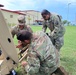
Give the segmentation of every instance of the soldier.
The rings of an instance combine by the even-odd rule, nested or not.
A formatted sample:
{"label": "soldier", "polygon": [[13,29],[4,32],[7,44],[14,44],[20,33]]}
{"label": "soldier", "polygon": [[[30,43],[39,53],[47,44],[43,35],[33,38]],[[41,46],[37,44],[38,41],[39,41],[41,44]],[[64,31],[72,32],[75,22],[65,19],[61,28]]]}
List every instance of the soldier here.
{"label": "soldier", "polygon": [[25,18],[25,16],[23,15],[19,15],[18,18],[18,25],[17,25],[13,27],[12,27],[11,31],[13,39],[15,35],[21,30],[26,30],[32,33],[33,32],[29,25],[24,24],[26,23]]}
{"label": "soldier", "polygon": [[43,10],[41,13],[42,16],[44,20],[43,23],[43,28],[42,28],[45,33],[47,28],[48,27],[50,31],[50,37],[52,41],[52,42],[56,48],[57,49],[60,51],[60,48],[63,46],[64,42],[63,35],[64,37],[65,29],[61,20],[61,16],[58,16],[60,15],[50,13],[48,10]]}
{"label": "soldier", "polygon": [[[25,61],[22,62],[22,67],[23,65],[27,73],[27,75],[52,75],[50,74],[54,75],[56,74],[51,74],[55,71],[56,71],[59,65],[59,53],[53,45],[51,41],[50,40],[50,39],[45,33],[41,31],[42,32],[37,32],[33,34],[27,31],[24,30],[20,31],[17,35],[17,39],[21,41],[23,43],[31,44],[30,45],[28,49],[27,56],[27,62]],[[60,75],[65,75],[64,73],[62,74],[62,71]]]}
{"label": "soldier", "polygon": [[[22,30],[26,30],[32,33],[33,32],[29,25],[24,24],[26,23],[25,18],[25,16],[23,15],[19,15],[18,18],[18,25],[17,25],[13,27],[12,26],[11,32],[13,39],[15,35],[18,35],[16,34]],[[21,45],[20,41],[18,41],[18,45],[15,47],[17,48]],[[23,47],[21,47],[20,50],[23,50],[21,49],[24,47],[24,43],[23,46]]]}

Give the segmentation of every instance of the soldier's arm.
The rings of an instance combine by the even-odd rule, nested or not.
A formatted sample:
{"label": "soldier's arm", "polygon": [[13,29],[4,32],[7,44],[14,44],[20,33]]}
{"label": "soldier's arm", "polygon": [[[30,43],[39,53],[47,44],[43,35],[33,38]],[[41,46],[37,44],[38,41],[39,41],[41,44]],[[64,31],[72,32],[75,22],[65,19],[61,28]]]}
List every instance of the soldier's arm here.
{"label": "soldier's arm", "polygon": [[13,28],[11,30],[12,37],[14,38],[15,34],[15,32]]}
{"label": "soldier's arm", "polygon": [[54,20],[54,24],[55,28],[54,29],[51,33],[51,35],[53,38],[57,38],[58,36],[58,34],[60,30],[61,21],[60,23],[59,18],[56,17]]}
{"label": "soldier's arm", "polygon": [[43,24],[42,31],[45,32],[46,32],[47,26],[44,21]]}
{"label": "soldier's arm", "polygon": [[29,54],[31,55],[27,57],[27,62],[28,64],[25,68],[28,74],[29,73],[31,75],[32,75],[38,72],[40,67],[40,62],[38,58],[37,58],[35,53],[31,53],[33,54]]}
{"label": "soldier's arm", "polygon": [[33,33],[33,31],[29,25],[27,25],[28,31],[32,33]]}

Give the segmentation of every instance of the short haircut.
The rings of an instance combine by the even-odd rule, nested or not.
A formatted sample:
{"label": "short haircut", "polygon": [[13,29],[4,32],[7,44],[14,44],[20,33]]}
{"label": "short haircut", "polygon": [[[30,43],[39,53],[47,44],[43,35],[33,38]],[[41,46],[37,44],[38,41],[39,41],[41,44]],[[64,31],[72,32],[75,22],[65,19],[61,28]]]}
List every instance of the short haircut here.
{"label": "short haircut", "polygon": [[44,9],[41,13],[41,15],[46,15],[51,13],[48,11],[48,10]]}
{"label": "short haircut", "polygon": [[17,39],[21,41],[27,40],[31,40],[32,36],[32,33],[28,31],[24,30],[19,30],[21,31],[17,33]]}

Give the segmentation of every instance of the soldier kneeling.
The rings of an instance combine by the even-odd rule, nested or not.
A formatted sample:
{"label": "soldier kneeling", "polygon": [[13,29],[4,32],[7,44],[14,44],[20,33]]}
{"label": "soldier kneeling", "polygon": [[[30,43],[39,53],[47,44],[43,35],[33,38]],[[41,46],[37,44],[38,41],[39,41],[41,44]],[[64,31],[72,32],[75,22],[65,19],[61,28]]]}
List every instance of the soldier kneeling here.
{"label": "soldier kneeling", "polygon": [[[25,69],[27,73],[27,75],[67,75],[69,75],[64,73],[64,71],[63,73],[59,67],[59,60],[60,58],[59,53],[53,45],[52,42],[51,42],[49,37],[43,32],[42,31],[40,32],[33,33],[33,34],[27,31],[24,30],[20,31],[17,35],[17,39],[21,41],[23,43],[31,44],[30,45],[28,49],[27,56],[27,61],[23,61],[22,64],[22,65]],[[59,73],[55,73],[59,71],[58,69],[60,69],[60,74]]]}

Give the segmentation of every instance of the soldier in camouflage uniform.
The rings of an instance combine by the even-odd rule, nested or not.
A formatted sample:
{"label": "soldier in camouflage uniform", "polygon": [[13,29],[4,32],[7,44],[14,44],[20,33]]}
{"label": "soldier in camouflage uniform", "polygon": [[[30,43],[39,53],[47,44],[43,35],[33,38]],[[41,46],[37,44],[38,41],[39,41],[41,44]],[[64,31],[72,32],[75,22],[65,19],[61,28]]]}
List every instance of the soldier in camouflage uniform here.
{"label": "soldier in camouflage uniform", "polygon": [[24,66],[27,73],[27,75],[50,75],[58,68],[59,64],[59,53],[53,45],[52,42],[51,42],[49,37],[42,31],[31,34],[30,32],[24,30],[20,31],[17,35],[17,39],[21,41],[23,43],[31,44],[30,45],[28,49],[27,56],[27,62],[25,61],[22,62],[23,67]]}
{"label": "soldier in camouflage uniform", "polygon": [[43,23],[43,28],[42,28],[45,33],[47,28],[48,27],[50,31],[50,37],[53,43],[58,50],[60,50],[61,46],[62,47],[64,43],[63,35],[64,37],[65,29],[61,20],[61,16],[58,16],[60,15],[50,13],[48,10],[43,10],[41,14],[44,20]]}
{"label": "soldier in camouflage uniform", "polygon": [[30,32],[33,32],[29,25],[26,25],[25,22],[25,16],[23,15],[19,15],[18,18],[18,25],[17,25],[13,27],[12,27],[11,31],[13,39],[15,35],[21,30],[26,30]]}
{"label": "soldier in camouflage uniform", "polygon": [[[19,15],[18,18],[18,25],[17,25],[13,27],[12,26],[11,32],[13,39],[15,35],[18,35],[16,34],[22,30],[26,30],[32,33],[33,32],[29,25],[27,25],[25,24],[26,20],[25,22],[25,16],[23,15]],[[17,48],[21,45],[20,41],[18,41],[18,45],[15,47]],[[20,51],[24,46],[24,45],[23,43],[23,47],[20,48]]]}

